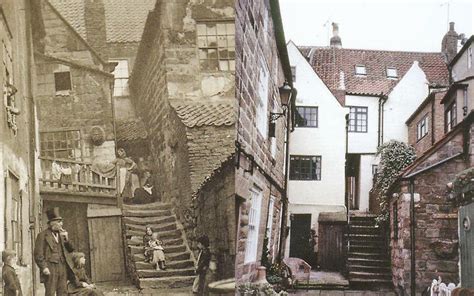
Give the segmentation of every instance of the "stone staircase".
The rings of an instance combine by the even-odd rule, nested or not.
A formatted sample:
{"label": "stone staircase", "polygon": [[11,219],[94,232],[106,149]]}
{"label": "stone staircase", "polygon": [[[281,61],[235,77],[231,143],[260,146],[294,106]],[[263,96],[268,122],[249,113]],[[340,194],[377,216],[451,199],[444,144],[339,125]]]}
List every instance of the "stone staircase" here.
{"label": "stone staircase", "polygon": [[388,252],[388,244],[386,236],[381,227],[376,227],[375,219],[376,215],[356,213],[358,214],[351,213],[348,234],[349,246],[349,250],[347,258],[348,273],[350,285],[367,288],[374,287],[392,287],[390,258]]}
{"label": "stone staircase", "polygon": [[[159,203],[141,205],[123,205],[123,217],[122,221],[127,250],[126,254],[127,268],[134,283],[141,289],[180,289],[192,286],[194,279],[194,257],[187,244],[182,226],[177,219],[171,204]],[[167,261],[167,270],[156,271],[151,264],[144,261],[143,242],[143,237],[146,225],[150,225],[154,231],[159,233],[159,238],[164,241],[165,254]]]}

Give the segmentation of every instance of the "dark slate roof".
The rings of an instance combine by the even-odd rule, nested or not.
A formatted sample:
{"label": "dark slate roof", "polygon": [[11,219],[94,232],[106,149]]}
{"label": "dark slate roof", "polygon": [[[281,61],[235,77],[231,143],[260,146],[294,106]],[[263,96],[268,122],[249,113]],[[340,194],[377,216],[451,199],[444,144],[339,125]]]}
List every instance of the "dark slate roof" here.
{"label": "dark slate roof", "polygon": [[116,139],[118,142],[135,141],[145,140],[147,137],[147,131],[143,122],[140,118],[132,119],[124,121],[118,121],[116,124]]}
{"label": "dark slate roof", "polygon": [[210,104],[192,103],[188,104],[172,103],[173,107],[176,111],[179,117],[186,126],[192,128],[192,127],[209,126],[229,126],[234,124],[236,120],[236,113],[233,105],[229,103]]}
{"label": "dark slate roof", "polygon": [[[430,84],[447,86],[449,77],[447,66],[441,53],[419,52],[411,52],[376,50],[353,49],[307,46],[298,47],[301,52],[309,61],[313,68],[334,94],[341,84],[341,72],[343,72],[345,90],[347,94],[371,95],[388,94],[408,71],[415,61],[418,61],[420,67],[425,73]],[[398,79],[387,79],[386,72],[387,67],[393,67],[397,69]],[[355,76],[355,65],[364,65],[366,68],[367,76]]]}
{"label": "dark slate roof", "polygon": [[[111,43],[140,42],[148,12],[154,8],[156,0],[103,0],[105,11],[106,35],[106,42]],[[82,37],[87,40],[85,22],[85,0],[48,0],[61,14]]]}

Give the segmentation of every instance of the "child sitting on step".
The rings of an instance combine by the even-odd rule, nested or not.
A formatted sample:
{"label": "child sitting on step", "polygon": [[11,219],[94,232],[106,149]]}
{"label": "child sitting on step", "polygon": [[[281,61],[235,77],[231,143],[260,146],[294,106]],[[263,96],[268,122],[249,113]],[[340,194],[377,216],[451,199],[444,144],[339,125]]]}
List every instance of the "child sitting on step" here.
{"label": "child sitting on step", "polygon": [[151,262],[155,265],[156,270],[165,270],[166,268],[165,261],[165,257],[163,243],[159,238],[157,232],[153,232],[152,236],[148,243],[149,250],[151,251],[153,255],[152,258]]}

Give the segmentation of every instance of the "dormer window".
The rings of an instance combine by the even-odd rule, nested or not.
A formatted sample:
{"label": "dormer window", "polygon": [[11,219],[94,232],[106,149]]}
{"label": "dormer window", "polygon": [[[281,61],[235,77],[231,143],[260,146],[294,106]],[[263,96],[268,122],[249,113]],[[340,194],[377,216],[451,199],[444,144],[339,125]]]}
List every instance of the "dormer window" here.
{"label": "dormer window", "polygon": [[386,71],[387,77],[388,78],[398,78],[398,76],[397,69],[392,67],[387,67]]}
{"label": "dormer window", "polygon": [[366,73],[366,69],[365,65],[356,65],[355,68],[355,74],[358,75],[363,75],[363,76],[367,75]]}

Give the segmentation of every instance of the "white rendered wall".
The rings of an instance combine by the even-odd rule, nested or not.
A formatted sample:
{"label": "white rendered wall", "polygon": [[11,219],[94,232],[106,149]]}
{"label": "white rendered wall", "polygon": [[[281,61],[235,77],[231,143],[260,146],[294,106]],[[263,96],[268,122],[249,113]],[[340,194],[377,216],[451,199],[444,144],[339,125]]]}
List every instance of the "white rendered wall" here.
{"label": "white rendered wall", "polygon": [[378,164],[378,159],[373,155],[361,155],[360,164],[360,176],[359,183],[360,189],[359,194],[359,211],[369,211],[369,193],[372,188],[373,183],[372,166]]}
{"label": "white rendered wall", "polygon": [[322,205],[344,205],[344,198],[345,132],[345,116],[346,112],[312,68],[294,44],[290,41],[287,47],[291,66],[296,66],[296,78],[294,84],[298,91],[296,106],[318,106],[318,128],[305,127],[296,129],[290,135],[290,155],[314,155],[321,156],[322,168],[320,181],[289,181],[289,198],[290,204]]}
{"label": "white rendered wall", "polygon": [[383,139],[384,143],[392,140],[396,140],[404,142],[408,142],[408,129],[405,123],[407,120],[428,95],[428,82],[425,74],[419,66],[416,60],[411,67],[394,88],[389,95],[384,107],[384,116]]}
{"label": "white rendered wall", "polygon": [[379,97],[364,96],[360,96],[346,95],[346,100],[347,112],[349,112],[349,107],[353,106],[364,107],[368,107],[367,120],[367,133],[357,132],[348,132],[348,149],[349,153],[375,153],[377,148],[378,142],[379,106]]}

